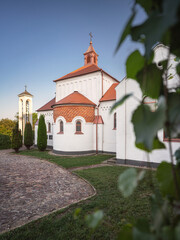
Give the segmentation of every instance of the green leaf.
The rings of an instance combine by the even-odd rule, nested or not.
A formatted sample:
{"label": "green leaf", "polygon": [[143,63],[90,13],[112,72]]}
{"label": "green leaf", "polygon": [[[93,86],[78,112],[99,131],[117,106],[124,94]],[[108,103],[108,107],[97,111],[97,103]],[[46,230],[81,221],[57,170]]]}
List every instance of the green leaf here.
{"label": "green leaf", "polygon": [[180,223],[176,226],[175,231],[175,240],[180,240]]}
{"label": "green leaf", "polygon": [[112,107],[110,111],[111,114],[113,111],[114,110],[118,107],[124,103],[124,101],[126,101],[129,97],[133,95],[132,93],[128,94],[125,95],[115,103]]}
{"label": "green leaf", "polygon": [[126,62],[126,70],[127,78],[131,78],[136,79],[136,75],[143,67],[145,63],[145,59],[144,58],[137,49],[136,51],[135,51],[130,55],[129,56]]}
{"label": "green leaf", "polygon": [[154,99],[157,99],[160,95],[163,83],[162,75],[162,71],[161,70],[157,68],[156,64],[152,63],[153,64],[148,65],[137,73],[136,78],[144,95],[148,96]]}
{"label": "green leaf", "polygon": [[137,3],[141,5],[141,7],[143,7],[146,12],[149,13],[152,8],[152,0],[145,1],[143,0],[136,0],[136,4]]}
{"label": "green leaf", "polygon": [[[157,171],[157,177],[159,184],[160,190],[163,196],[168,196],[176,198],[176,193],[174,181],[172,170],[172,165],[170,163],[166,162],[163,162],[158,166]],[[178,181],[179,187],[180,185],[180,177],[177,171],[176,172],[176,176]]]}
{"label": "green leaf", "polygon": [[151,233],[149,228],[149,224],[146,219],[138,219],[138,220],[134,228],[133,229],[133,240],[145,240],[143,239],[150,240],[154,240],[155,238],[152,233]]}
{"label": "green leaf", "polygon": [[174,154],[176,158],[177,164],[180,164],[180,148],[178,148],[175,153],[176,154]]}
{"label": "green leaf", "polygon": [[163,13],[158,10],[154,10],[149,16],[149,17],[145,22],[140,25],[133,27],[132,26],[131,33],[132,39],[135,41],[140,41],[143,37],[146,51],[145,54],[148,58],[149,56],[153,46],[158,42],[162,42],[161,41],[166,31],[177,22],[177,18],[176,16],[179,3],[179,0],[174,0],[173,3],[173,8],[171,0],[164,0],[163,9]]}
{"label": "green leaf", "polygon": [[143,145],[146,151],[151,151],[154,147],[158,145],[159,147],[159,142],[154,142],[155,137],[156,139],[157,131],[163,128],[165,121],[165,100],[163,96],[159,99],[157,111],[153,112],[151,111],[149,106],[148,106],[144,104],[139,105],[137,109],[134,112],[131,120],[134,126],[134,130],[136,138],[136,145],[141,144]]}
{"label": "green leaf", "polygon": [[95,212],[91,214],[86,216],[85,219],[89,227],[95,229],[100,223],[103,218],[103,214],[104,215],[102,210],[99,210],[95,211]]}
{"label": "green leaf", "polygon": [[[157,136],[156,136],[153,141],[153,145],[152,150],[159,149],[165,149],[166,148],[164,143],[163,143],[160,141],[159,140]],[[136,147],[142,150],[149,152],[151,152],[151,150],[147,149],[143,143],[136,143],[136,145],[135,143]]]}
{"label": "green leaf", "polygon": [[121,230],[118,235],[118,239],[121,240],[133,240],[132,233],[132,225],[128,224],[126,224]]}
{"label": "green leaf", "polygon": [[136,188],[138,184],[138,182],[142,180],[145,174],[145,171],[142,171],[138,173],[136,169],[135,168],[131,168],[126,170],[119,176],[118,181],[118,187],[124,197],[129,197],[133,192]]}
{"label": "green leaf", "polygon": [[169,112],[168,113],[170,125],[171,134],[171,138],[175,138],[180,135],[180,94],[175,92],[173,93],[168,94],[168,108]]}
{"label": "green leaf", "polygon": [[127,23],[123,31],[123,33],[122,33],[117,46],[115,52],[116,53],[125,39],[130,33],[131,29],[131,25],[134,19],[135,15],[135,13],[132,13],[132,14]]}

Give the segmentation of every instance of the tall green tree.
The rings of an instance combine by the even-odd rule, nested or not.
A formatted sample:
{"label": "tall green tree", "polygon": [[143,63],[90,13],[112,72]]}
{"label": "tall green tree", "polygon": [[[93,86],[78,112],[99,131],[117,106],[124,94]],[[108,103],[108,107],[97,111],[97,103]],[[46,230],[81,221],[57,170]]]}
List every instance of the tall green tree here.
{"label": "tall green tree", "polygon": [[35,128],[35,124],[38,119],[38,117],[37,113],[32,113],[33,127],[32,127],[34,131]]}
{"label": "tall green tree", "polygon": [[12,149],[14,149],[16,153],[19,152],[19,148],[22,147],[22,137],[21,132],[18,128],[18,122],[16,122],[16,124],[13,130],[12,141]]}
{"label": "tall green tree", "polygon": [[42,114],[39,119],[38,128],[37,144],[38,148],[40,151],[44,151],[46,149],[47,145],[47,135],[46,126],[45,122],[44,117]]}
{"label": "tall green tree", "polygon": [[28,150],[29,148],[30,150],[30,148],[33,144],[33,134],[32,127],[30,122],[27,122],[25,126],[24,137],[24,144]]}

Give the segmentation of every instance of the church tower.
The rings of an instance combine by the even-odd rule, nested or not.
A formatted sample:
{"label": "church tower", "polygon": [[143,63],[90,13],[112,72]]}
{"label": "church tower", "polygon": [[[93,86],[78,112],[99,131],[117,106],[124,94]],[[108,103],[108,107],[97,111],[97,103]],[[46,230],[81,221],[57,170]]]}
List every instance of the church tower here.
{"label": "church tower", "polygon": [[94,48],[92,44],[92,34],[90,34],[90,44],[87,50],[84,54],[84,66],[92,64],[98,65],[98,56],[100,56],[96,53]]}
{"label": "church tower", "polygon": [[24,136],[25,123],[30,122],[32,126],[32,99],[33,95],[29,93],[26,89],[27,88],[25,85],[25,91],[18,95],[19,99],[19,129],[21,130],[21,134]]}

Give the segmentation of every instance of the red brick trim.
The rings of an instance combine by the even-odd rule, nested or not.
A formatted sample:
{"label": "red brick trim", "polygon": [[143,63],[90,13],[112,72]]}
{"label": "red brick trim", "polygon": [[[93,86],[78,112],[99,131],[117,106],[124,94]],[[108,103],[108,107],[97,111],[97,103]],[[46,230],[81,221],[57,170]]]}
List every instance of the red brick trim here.
{"label": "red brick trim", "polygon": [[59,132],[56,134],[64,134],[64,132]]}
{"label": "red brick trim", "polygon": [[75,134],[80,134],[80,135],[85,133],[79,132],[75,132]]}

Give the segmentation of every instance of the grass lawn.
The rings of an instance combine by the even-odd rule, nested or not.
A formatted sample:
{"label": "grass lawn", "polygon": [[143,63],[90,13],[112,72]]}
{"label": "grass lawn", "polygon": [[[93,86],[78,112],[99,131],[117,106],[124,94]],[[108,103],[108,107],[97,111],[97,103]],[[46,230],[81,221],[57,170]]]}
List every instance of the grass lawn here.
{"label": "grass lawn", "polygon": [[[118,233],[121,227],[128,222],[132,222],[139,217],[150,217],[150,211],[149,196],[151,193],[151,189],[149,185],[149,175],[146,171],[145,179],[140,184],[131,197],[124,199],[117,189],[117,181],[119,174],[123,172],[127,167],[114,166],[112,167],[105,167],[76,171],[78,175],[88,180],[97,190],[97,195],[88,200],[82,202],[71,206],[70,207],[30,223],[22,227],[1,235],[0,236],[0,240],[76,240],[84,240],[88,239],[101,240],[111,240],[116,239]],[[84,216],[96,210],[97,209],[102,209],[105,215],[103,221],[93,234],[84,221]],[[73,215],[74,211],[78,207],[82,208],[82,212],[77,220],[74,220]],[[154,170],[151,174],[155,174]]]}
{"label": "grass lawn", "polygon": [[33,150],[29,150],[21,151],[19,154],[37,157],[38,158],[47,160],[61,166],[65,168],[70,168],[74,167],[87,166],[95,164],[103,163],[102,162],[115,156],[116,155],[106,155],[102,154],[96,155],[91,155],[72,157],[59,156],[51,155],[47,152],[49,151],[42,151],[44,152],[39,151],[36,149],[31,149]]}

